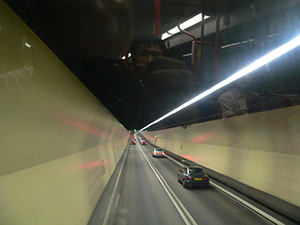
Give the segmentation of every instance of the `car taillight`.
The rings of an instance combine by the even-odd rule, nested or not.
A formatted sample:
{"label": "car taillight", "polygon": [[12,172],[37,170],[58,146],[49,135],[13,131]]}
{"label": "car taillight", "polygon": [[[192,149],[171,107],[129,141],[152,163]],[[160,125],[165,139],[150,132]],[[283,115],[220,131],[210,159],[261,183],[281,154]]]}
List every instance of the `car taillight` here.
{"label": "car taillight", "polygon": [[186,177],[186,180],[194,180],[194,178],[192,177]]}
{"label": "car taillight", "polygon": [[204,177],[206,178],[203,178],[203,180],[207,180],[208,182],[209,178],[208,177]]}
{"label": "car taillight", "polygon": [[162,152],[163,155],[166,155],[164,154],[166,153]]}
{"label": "car taillight", "polygon": [[155,155],[158,153],[154,152]]}

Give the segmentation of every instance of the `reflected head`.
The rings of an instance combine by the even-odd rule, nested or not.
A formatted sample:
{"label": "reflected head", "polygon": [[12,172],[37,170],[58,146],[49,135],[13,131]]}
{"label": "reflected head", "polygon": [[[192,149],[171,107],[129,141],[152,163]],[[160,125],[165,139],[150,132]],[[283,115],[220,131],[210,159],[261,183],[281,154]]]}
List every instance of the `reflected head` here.
{"label": "reflected head", "polygon": [[35,0],[36,11],[41,12],[46,12],[42,15],[39,14],[41,26],[47,27],[47,33],[57,40],[57,50],[61,52],[67,58],[71,56],[79,62],[89,58],[100,57],[121,58],[125,51],[126,47],[130,44],[133,31],[133,25],[132,6],[130,0],[64,0],[40,1]]}
{"label": "reflected head", "polygon": [[140,63],[144,64],[148,64],[155,58],[164,55],[166,51],[166,47],[164,42],[158,37],[154,35],[141,35],[143,36],[136,37],[132,42],[130,47],[130,51],[132,56],[132,61],[134,65]]}

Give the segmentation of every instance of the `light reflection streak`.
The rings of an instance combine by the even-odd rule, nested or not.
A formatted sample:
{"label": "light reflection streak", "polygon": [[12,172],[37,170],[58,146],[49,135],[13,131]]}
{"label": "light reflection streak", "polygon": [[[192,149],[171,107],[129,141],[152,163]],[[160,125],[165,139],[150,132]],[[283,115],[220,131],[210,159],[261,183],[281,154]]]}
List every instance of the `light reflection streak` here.
{"label": "light reflection streak", "polygon": [[192,143],[201,143],[211,139],[216,136],[217,136],[217,133],[212,132],[208,132],[210,133],[200,134],[200,135],[196,137],[191,140]]}
{"label": "light reflection streak", "polygon": [[200,162],[201,160],[201,158],[195,156],[189,155],[182,155],[180,156],[188,160],[195,162]]}
{"label": "light reflection streak", "polygon": [[217,84],[200,94],[178,107],[161,117],[139,130],[140,131],[142,131],[157,123],[174,114],[187,107],[209,95],[229,84],[246,75],[263,66],[284,54],[297,47],[300,45],[300,35],[299,35],[287,43],[281,46],[262,57],[252,63],[244,68],[235,73],[226,79]]}
{"label": "light reflection streak", "polygon": [[98,168],[102,166],[108,165],[111,162],[108,160],[101,160],[97,161],[93,161],[78,165],[74,167],[74,170],[83,170],[93,168]]}

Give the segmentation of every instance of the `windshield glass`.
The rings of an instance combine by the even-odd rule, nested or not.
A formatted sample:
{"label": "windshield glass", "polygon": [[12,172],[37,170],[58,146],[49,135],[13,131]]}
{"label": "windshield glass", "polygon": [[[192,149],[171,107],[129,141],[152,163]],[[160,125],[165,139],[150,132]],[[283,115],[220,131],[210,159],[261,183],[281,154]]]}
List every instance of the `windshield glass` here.
{"label": "windshield glass", "polygon": [[189,169],[190,174],[195,174],[204,173],[203,169],[199,168],[191,168],[193,169]]}

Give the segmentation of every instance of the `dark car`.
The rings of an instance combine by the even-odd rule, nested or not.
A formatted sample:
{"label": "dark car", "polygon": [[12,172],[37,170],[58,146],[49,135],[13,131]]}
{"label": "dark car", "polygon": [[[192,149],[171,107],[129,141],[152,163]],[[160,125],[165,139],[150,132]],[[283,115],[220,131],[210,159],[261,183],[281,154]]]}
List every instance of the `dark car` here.
{"label": "dark car", "polygon": [[165,153],[163,149],[159,148],[154,148],[152,152],[152,156],[155,157],[165,157]]}
{"label": "dark car", "polygon": [[177,176],[178,182],[182,184],[184,188],[191,187],[200,187],[207,188],[209,184],[209,178],[204,171],[202,167],[196,166],[187,166],[179,170]]}
{"label": "dark car", "polygon": [[144,140],[142,140],[141,143],[141,145],[147,145],[146,141]]}
{"label": "dark car", "polygon": [[131,145],[136,145],[136,141],[132,140],[131,143]]}

